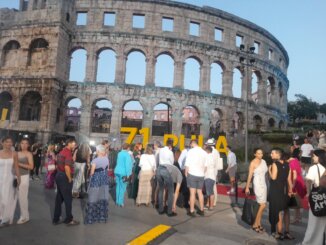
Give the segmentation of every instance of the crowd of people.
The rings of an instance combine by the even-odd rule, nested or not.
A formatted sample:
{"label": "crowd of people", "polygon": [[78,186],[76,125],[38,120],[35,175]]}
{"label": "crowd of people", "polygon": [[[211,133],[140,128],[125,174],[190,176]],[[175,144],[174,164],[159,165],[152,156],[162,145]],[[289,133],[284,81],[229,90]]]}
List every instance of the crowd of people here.
{"label": "crowd of people", "polygon": [[[48,144],[45,151],[40,144],[30,145],[29,139],[24,138],[19,142],[18,149],[13,148],[13,140],[9,137],[4,137],[2,141],[0,155],[0,228],[12,224],[17,202],[20,216],[16,224],[23,224],[29,221],[28,197],[29,183],[30,179],[37,180],[42,169],[42,157],[47,171],[44,180],[45,188],[56,190],[55,206],[52,223],[56,225],[64,223],[69,226],[78,225],[80,221],[74,220],[72,212],[72,204],[73,198],[82,198],[87,197],[87,202],[84,212],[84,224],[107,222],[109,214],[109,198],[113,180],[115,185],[115,204],[119,207],[125,207],[125,197],[133,199],[136,205],[155,206],[159,215],[165,214],[170,217],[177,215],[177,206],[187,208],[189,217],[203,216],[215,208],[217,201],[217,190],[216,186],[218,171],[223,170],[223,159],[215,148],[215,139],[209,139],[201,148],[196,140],[191,140],[189,145],[182,151],[173,148],[173,142],[168,140],[163,148],[159,141],[146,145],[144,150],[142,144],[136,143],[132,150],[130,144],[124,143],[117,155],[111,155],[109,142],[105,140],[93,150],[87,143],[81,143],[78,147],[75,139],[68,139],[62,148],[58,149],[54,144]],[[325,174],[326,156],[324,145],[325,135],[323,131],[318,134],[319,140],[315,141],[314,135],[308,132],[302,145],[298,144],[299,138],[295,136],[288,153],[279,148],[271,149],[271,162],[264,161],[264,151],[260,148],[254,149],[253,158],[249,166],[248,177],[244,192],[250,195],[250,185],[253,185],[254,194],[259,207],[251,229],[258,233],[263,233],[267,230],[260,222],[268,201],[269,205],[269,220],[273,237],[278,240],[289,239],[295,239],[290,232],[290,224],[301,222],[301,211],[303,200],[310,192],[312,186],[318,186],[321,177]],[[309,209],[309,216],[308,225],[303,244],[322,244],[326,224],[326,220],[322,217],[315,217]],[[230,189],[227,194],[234,194],[236,186],[237,159],[231,146],[227,146],[227,167],[225,171],[230,177]],[[290,221],[290,214],[289,209],[292,201],[296,202],[294,216]],[[64,202],[66,218],[62,219],[62,206]]]}

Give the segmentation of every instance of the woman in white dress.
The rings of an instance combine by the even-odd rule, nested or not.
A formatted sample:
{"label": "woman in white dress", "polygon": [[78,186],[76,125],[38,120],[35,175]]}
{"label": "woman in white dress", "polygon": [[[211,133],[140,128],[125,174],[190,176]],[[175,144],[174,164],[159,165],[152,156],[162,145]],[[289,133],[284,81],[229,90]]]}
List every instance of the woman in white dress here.
{"label": "woman in white dress", "polygon": [[17,197],[16,189],[13,184],[15,176],[14,177],[13,171],[17,177],[17,183],[19,187],[20,181],[20,176],[18,164],[17,153],[12,150],[13,142],[11,138],[7,136],[7,137],[3,138],[2,143],[3,148],[0,152],[0,227],[3,227],[13,223],[13,219],[16,205]]}
{"label": "woman in white dress", "polygon": [[256,198],[257,203],[259,204],[259,208],[254,222],[252,226],[252,229],[258,233],[261,233],[265,231],[261,224],[261,220],[263,212],[266,206],[267,196],[266,174],[268,170],[265,160],[262,159],[263,155],[263,153],[262,149],[258,148],[254,149],[254,154],[255,158],[251,161],[249,168],[249,173],[245,190],[245,192],[247,195],[250,193],[249,188],[250,182],[251,184],[252,177],[254,177],[253,183],[254,187],[254,191]]}

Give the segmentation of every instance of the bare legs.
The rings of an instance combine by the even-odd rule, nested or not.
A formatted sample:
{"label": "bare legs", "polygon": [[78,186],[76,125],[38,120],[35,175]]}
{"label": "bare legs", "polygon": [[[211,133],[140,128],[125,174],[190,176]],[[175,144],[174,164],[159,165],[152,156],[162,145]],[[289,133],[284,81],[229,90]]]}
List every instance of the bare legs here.
{"label": "bare legs", "polygon": [[204,199],[203,194],[201,189],[189,188],[190,192],[190,210],[191,214],[193,211],[194,213],[196,197],[196,191],[197,193],[199,202],[200,210],[203,211],[204,209]]}
{"label": "bare legs", "polygon": [[263,214],[264,208],[265,210],[266,205],[265,203],[261,203],[258,210],[255,221],[254,220],[253,228],[260,227],[262,227],[261,223],[261,219]]}

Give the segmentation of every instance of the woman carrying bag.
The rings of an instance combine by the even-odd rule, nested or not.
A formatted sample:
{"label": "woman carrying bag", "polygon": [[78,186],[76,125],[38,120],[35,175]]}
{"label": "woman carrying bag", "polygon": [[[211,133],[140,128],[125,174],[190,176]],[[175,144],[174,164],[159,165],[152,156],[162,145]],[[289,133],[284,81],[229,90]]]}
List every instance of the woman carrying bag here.
{"label": "woman carrying bag", "polygon": [[[302,244],[306,245],[323,244],[324,238],[324,234],[326,226],[326,216],[318,217],[314,215],[311,209],[315,207],[310,207],[309,212],[307,229]],[[309,196],[311,191],[312,186],[315,187],[319,187],[320,182],[320,178],[325,174],[326,158],[326,151],[318,149],[313,152],[312,158],[314,165],[310,167],[307,176],[306,174],[307,192],[308,190],[307,196]]]}

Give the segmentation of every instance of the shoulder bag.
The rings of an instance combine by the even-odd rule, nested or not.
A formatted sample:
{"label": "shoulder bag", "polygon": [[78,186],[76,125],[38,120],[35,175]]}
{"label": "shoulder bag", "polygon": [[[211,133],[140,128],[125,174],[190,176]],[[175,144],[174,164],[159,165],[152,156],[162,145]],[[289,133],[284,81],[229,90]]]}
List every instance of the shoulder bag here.
{"label": "shoulder bag", "polygon": [[326,187],[322,185],[320,185],[321,182],[325,182],[323,180],[326,176],[325,177],[324,173],[322,177],[320,177],[320,173],[318,165],[317,166],[319,182],[319,186],[317,187],[313,186],[309,195],[309,202],[311,210],[314,216],[319,217],[326,216]]}

